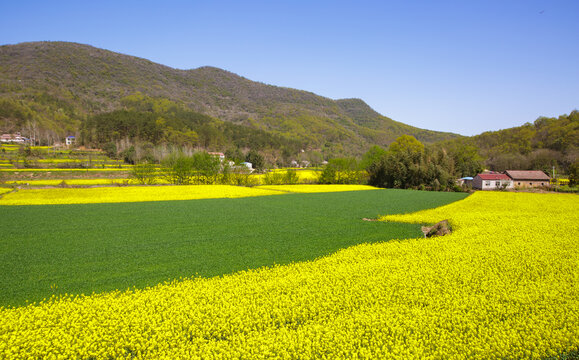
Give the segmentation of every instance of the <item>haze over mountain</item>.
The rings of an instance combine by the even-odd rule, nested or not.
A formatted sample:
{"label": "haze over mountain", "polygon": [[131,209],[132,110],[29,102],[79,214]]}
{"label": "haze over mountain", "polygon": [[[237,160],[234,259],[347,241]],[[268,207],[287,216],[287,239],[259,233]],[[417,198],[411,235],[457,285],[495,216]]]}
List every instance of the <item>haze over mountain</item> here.
{"label": "haze over mountain", "polygon": [[226,122],[262,131],[272,135],[301,142],[305,147],[318,148],[330,145],[340,147],[345,154],[360,154],[374,144],[387,145],[402,134],[409,134],[426,143],[455,138],[459,135],[416,128],[393,120],[376,112],[360,99],[333,100],[309,92],[258,83],[227,71],[212,67],[203,67],[192,70],[179,70],[138,58],[76,43],[58,42],[33,42],[0,46],[0,130],[5,132],[14,131],[38,131],[36,139],[53,139],[72,134],[79,134],[85,120],[95,115],[125,109],[124,98],[137,95],[155,99],[166,99],[196,113],[206,115],[218,122]]}

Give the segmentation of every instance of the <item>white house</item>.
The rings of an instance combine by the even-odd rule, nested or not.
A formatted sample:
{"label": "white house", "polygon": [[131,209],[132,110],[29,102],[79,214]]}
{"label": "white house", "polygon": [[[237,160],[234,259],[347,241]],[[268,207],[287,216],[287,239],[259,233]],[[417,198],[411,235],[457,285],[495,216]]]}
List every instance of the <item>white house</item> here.
{"label": "white house", "polygon": [[252,163],[248,162],[245,162],[241,163],[241,165],[246,167],[250,170],[253,170]]}
{"label": "white house", "polygon": [[498,173],[485,173],[476,175],[473,179],[473,189],[488,190],[509,189],[514,187],[513,182],[511,178],[504,174]]}
{"label": "white house", "polygon": [[67,146],[75,144],[75,136],[68,136],[65,138],[65,142]]}

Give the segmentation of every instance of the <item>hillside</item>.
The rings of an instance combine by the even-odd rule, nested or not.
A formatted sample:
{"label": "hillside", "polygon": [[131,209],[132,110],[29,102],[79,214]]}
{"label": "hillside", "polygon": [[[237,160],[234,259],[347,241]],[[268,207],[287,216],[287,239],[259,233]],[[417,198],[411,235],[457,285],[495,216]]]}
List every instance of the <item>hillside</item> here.
{"label": "hillside", "polygon": [[[386,145],[402,134],[409,134],[426,143],[455,138],[459,135],[420,129],[397,122],[376,112],[361,100],[356,99],[334,100],[304,91],[268,85],[252,81],[227,71],[210,67],[204,67],[192,70],[178,70],[143,59],[75,43],[57,42],[35,42],[0,46],[0,131],[20,131],[47,143],[71,133],[79,134],[84,122],[95,115],[126,109],[122,100],[135,94],[150,99],[164,99],[194,114],[211,117],[217,123],[227,123],[264,132],[275,138],[282,137],[310,148],[324,148],[331,152],[346,154],[361,154],[372,144]],[[182,130],[197,131],[192,124]],[[217,126],[220,132],[225,128]]]}
{"label": "hillside", "polygon": [[486,167],[491,170],[502,171],[509,169],[534,170],[540,169],[550,174],[554,166],[557,172],[567,173],[572,166],[578,167],[579,149],[579,111],[575,110],[568,115],[562,115],[558,117],[540,117],[532,123],[527,123],[521,126],[497,131],[490,131],[471,137],[445,141],[435,145],[451,152],[465,152],[465,149],[476,149],[485,162]]}

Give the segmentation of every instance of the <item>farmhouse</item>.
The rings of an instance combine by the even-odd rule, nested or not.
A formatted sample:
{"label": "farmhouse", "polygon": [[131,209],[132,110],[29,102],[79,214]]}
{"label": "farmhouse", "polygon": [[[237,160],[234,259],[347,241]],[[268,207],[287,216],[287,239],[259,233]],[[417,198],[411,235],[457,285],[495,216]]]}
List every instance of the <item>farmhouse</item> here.
{"label": "farmhouse", "polygon": [[220,162],[223,162],[225,159],[225,154],[221,152],[208,152],[208,154],[219,158]]}
{"label": "farmhouse", "polygon": [[473,188],[483,190],[493,190],[509,188],[513,188],[513,183],[511,178],[504,174],[500,173],[484,173],[476,175],[473,179]]}
{"label": "farmhouse", "polygon": [[27,139],[23,137],[22,137],[20,133],[16,133],[14,134],[2,134],[0,137],[0,142],[4,142],[6,143],[10,142],[15,143],[25,143]]}
{"label": "farmhouse", "polygon": [[542,171],[530,171],[512,170],[508,170],[504,173],[508,176],[513,180],[514,186],[523,188],[536,187],[548,187],[550,184],[550,177]]}
{"label": "farmhouse", "polygon": [[75,136],[68,136],[65,138],[65,142],[67,146],[69,146],[75,144]]}

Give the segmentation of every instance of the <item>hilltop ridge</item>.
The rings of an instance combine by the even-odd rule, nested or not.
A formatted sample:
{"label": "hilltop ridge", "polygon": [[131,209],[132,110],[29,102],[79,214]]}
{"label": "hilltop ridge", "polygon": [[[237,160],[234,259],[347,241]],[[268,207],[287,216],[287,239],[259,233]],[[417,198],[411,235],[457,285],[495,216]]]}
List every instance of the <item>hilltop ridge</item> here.
{"label": "hilltop ridge", "polygon": [[360,154],[371,145],[387,145],[402,134],[409,134],[426,143],[455,138],[459,135],[416,128],[393,120],[378,113],[360,99],[333,100],[310,92],[255,82],[228,71],[210,66],[187,70],[176,69],[141,58],[122,54],[82,44],[65,42],[32,42],[0,46],[0,125],[3,131],[22,130],[33,120],[36,127],[56,137],[78,132],[85,120],[94,115],[123,109],[122,98],[138,93],[156,99],[164,99],[180,104],[191,111],[223,121],[299,141],[309,147],[335,146],[345,153]]}

